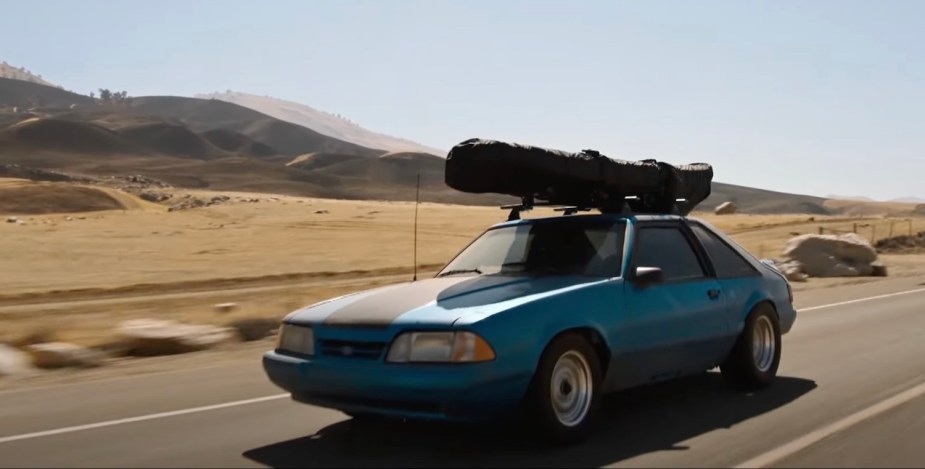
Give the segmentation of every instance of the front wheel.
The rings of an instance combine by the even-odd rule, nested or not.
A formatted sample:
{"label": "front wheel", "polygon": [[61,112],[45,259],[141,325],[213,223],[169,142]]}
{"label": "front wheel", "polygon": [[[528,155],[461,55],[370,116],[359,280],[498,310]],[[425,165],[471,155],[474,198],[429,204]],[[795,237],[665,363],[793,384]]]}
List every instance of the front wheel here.
{"label": "front wheel", "polygon": [[598,411],[601,379],[600,362],[592,346],[579,334],[569,334],[560,337],[552,342],[543,354],[527,398],[527,408],[530,418],[545,437],[558,444],[570,444],[579,442],[585,438],[594,422]]}
{"label": "front wheel", "polygon": [[776,376],[780,361],[781,351],[781,336],[779,323],[776,313],[772,307],[766,303],[760,303],[751,313],[746,321],[745,327],[730,354],[720,368],[724,379],[737,387],[753,390],[761,389],[769,386]]}

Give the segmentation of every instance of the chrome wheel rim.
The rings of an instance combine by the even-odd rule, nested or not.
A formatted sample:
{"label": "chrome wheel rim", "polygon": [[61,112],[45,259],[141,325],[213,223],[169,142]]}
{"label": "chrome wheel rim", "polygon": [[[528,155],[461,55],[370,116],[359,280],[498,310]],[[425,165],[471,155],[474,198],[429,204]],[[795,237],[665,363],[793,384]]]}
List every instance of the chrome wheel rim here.
{"label": "chrome wheel rim", "polygon": [[568,427],[576,426],[584,420],[591,406],[593,389],[592,373],[587,361],[583,355],[575,351],[568,351],[559,358],[553,370],[550,385],[550,393],[553,410],[560,423]]}
{"label": "chrome wheel rim", "polygon": [[759,371],[763,372],[767,372],[773,364],[777,344],[772,323],[766,316],[760,316],[756,321],[752,333],[752,348],[754,364]]}

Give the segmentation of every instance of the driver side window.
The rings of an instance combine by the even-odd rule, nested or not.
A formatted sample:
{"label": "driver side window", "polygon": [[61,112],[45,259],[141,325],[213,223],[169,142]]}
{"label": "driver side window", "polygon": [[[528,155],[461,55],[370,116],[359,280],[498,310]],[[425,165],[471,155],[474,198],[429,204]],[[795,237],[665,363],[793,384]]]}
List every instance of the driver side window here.
{"label": "driver side window", "polygon": [[641,227],[636,234],[633,264],[637,267],[657,267],[662,269],[663,277],[666,282],[674,282],[702,278],[706,275],[698,257],[685,234],[677,227],[660,226],[658,227]]}

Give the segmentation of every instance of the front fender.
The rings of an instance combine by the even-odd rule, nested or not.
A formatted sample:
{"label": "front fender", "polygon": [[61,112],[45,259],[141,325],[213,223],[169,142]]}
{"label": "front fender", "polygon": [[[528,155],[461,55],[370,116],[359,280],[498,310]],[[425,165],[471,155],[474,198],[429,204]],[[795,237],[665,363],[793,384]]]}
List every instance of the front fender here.
{"label": "front fender", "polygon": [[596,332],[602,342],[601,344],[611,356],[613,335],[606,332],[613,329],[613,323],[618,317],[622,288],[622,283],[618,278],[589,284],[517,306],[491,316],[472,324],[472,328],[486,339],[495,349],[499,360],[504,360],[513,373],[533,375],[545,349],[554,338],[565,331],[578,329]]}

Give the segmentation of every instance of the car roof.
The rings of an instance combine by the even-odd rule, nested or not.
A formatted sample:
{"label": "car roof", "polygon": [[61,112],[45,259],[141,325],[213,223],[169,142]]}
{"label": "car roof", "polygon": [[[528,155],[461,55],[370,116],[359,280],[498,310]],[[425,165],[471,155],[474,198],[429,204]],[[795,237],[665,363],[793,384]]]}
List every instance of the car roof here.
{"label": "car roof", "polygon": [[694,217],[688,217],[677,215],[648,214],[576,214],[574,215],[560,215],[532,218],[528,218],[498,223],[491,226],[493,228],[523,224],[527,224],[539,222],[575,219],[580,220],[596,219],[625,220],[631,223],[646,221],[657,221],[680,220],[698,220]]}

